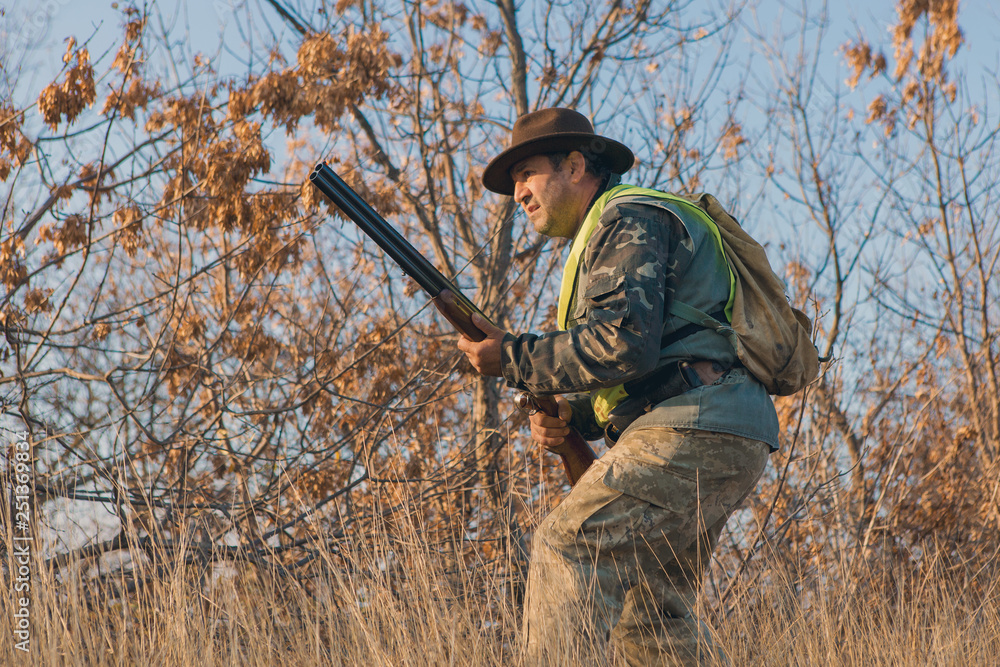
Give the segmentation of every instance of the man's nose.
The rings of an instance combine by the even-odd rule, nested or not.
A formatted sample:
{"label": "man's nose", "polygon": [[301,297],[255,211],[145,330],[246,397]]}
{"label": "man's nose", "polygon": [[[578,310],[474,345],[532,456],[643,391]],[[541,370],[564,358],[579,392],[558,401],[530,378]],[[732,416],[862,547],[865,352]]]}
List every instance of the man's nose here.
{"label": "man's nose", "polygon": [[517,203],[523,205],[526,198],[531,195],[525,183],[519,181],[515,181],[514,186],[514,198]]}

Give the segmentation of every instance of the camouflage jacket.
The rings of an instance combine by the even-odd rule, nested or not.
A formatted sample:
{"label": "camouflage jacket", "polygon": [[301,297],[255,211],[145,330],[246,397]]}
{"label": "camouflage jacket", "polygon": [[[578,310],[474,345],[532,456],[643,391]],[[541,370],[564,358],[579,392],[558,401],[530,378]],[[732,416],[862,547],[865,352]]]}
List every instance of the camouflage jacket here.
{"label": "camouflage jacket", "polygon": [[[672,358],[713,359],[729,367],[736,359],[734,350],[724,338],[707,330],[688,337],[665,350],[661,350],[661,337],[683,324],[666,315],[675,296],[706,312],[714,312],[725,304],[730,294],[725,260],[701,230],[668,204],[641,197],[620,197],[608,202],[581,258],[567,330],[540,334],[508,335],[502,347],[502,372],[508,386],[538,394],[567,394],[597,390],[644,377]],[[747,406],[751,413],[735,416],[723,405],[715,405],[710,391],[700,407],[671,415],[668,404],[657,413],[661,425],[718,430],[777,444],[777,422],[770,399],[757,381],[747,378],[747,387],[734,388],[740,393],[754,392]],[[586,397],[569,397],[574,409],[574,424],[588,440],[600,436]],[[755,420],[753,411],[770,411],[759,425],[743,426]],[[718,398],[734,399],[724,391]]]}

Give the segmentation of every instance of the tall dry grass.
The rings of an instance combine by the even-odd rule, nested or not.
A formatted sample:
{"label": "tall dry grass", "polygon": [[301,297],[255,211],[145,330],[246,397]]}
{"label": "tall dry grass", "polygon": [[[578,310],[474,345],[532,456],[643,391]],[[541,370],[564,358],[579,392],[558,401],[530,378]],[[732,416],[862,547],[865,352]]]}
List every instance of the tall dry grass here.
{"label": "tall dry grass", "polygon": [[875,564],[860,587],[856,572],[853,579],[845,577],[847,563],[838,563],[837,571],[802,573],[788,563],[770,563],[768,583],[752,586],[740,581],[726,613],[718,615],[714,623],[718,643],[725,647],[733,664],[863,666],[935,666],[1000,665],[1000,610],[991,577],[983,573],[971,576],[963,569],[936,564],[917,574],[881,564]]}
{"label": "tall dry grass", "polygon": [[[478,561],[462,543],[432,544],[413,526],[394,524],[364,543],[323,550],[321,564],[308,579],[260,569],[245,561],[210,565],[196,543],[178,545],[170,554],[152,551],[115,564],[107,558],[75,563],[56,574],[35,562],[30,655],[16,650],[8,632],[0,649],[0,663],[7,665],[171,665],[201,667],[220,665],[522,665],[518,649],[519,611],[515,590],[500,572],[510,570],[505,563]],[[705,598],[702,613],[732,665],[996,665],[1000,659],[1000,610],[988,576],[934,565],[921,575],[882,575],[881,594],[869,583],[862,587],[839,572],[802,572],[773,554],[762,556],[754,571],[732,582],[725,600]],[[564,664],[616,664],[588,647],[578,647]],[[10,622],[11,595],[4,595],[2,617]],[[716,563],[716,576],[725,572],[724,563]]]}

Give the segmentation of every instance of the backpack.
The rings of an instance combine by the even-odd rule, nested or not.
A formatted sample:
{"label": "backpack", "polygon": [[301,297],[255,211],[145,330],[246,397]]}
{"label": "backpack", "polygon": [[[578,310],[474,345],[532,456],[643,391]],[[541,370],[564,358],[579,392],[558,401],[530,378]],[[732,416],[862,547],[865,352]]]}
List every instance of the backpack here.
{"label": "backpack", "polygon": [[817,377],[819,369],[819,354],[811,339],[812,325],[809,317],[788,302],[783,283],[771,268],[764,250],[723,208],[712,194],[702,194],[693,200],[670,197],[679,203],[693,205],[701,220],[717,228],[725,256],[735,279],[731,323],[727,324],[695,308],[676,301],[671,305],[670,313],[687,321],[713,330],[729,339],[742,363],[765,387],[770,394],[790,395],[799,391]]}
{"label": "backpack", "polygon": [[[746,233],[711,194],[695,195],[693,199],[655,190],[628,185],[618,185],[603,193],[593,204],[574,239],[563,274],[557,318],[561,329],[568,329],[570,306],[574,297],[580,259],[606,205],[613,198],[627,196],[646,196],[672,202],[684,208],[705,225],[727,260],[730,276],[730,296],[724,311],[710,315],[675,299],[669,310],[670,314],[688,322],[691,330],[674,332],[669,335],[683,337],[702,326],[728,338],[742,364],[772,395],[789,395],[798,392],[818,376],[819,362],[818,352],[811,340],[812,324],[804,313],[789,304],[782,281],[772,270],[762,247]],[[620,385],[595,390],[590,398],[598,424],[604,426],[616,415],[626,419],[616,426],[620,431],[634,415],[636,399],[659,402],[685,391],[689,385],[676,381],[676,367],[662,367],[645,377]],[[715,316],[730,320],[726,324]]]}

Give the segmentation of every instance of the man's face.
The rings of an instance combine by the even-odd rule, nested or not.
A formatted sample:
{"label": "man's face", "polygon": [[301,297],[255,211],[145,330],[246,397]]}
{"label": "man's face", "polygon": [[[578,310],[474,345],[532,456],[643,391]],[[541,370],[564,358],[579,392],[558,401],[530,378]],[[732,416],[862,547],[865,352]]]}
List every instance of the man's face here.
{"label": "man's face", "polygon": [[536,155],[521,161],[511,168],[510,173],[514,183],[514,199],[519,203],[537,232],[547,236],[573,238],[580,223],[581,205],[578,182],[574,182],[568,160],[563,162],[558,169],[553,167],[549,158],[544,155]]}

